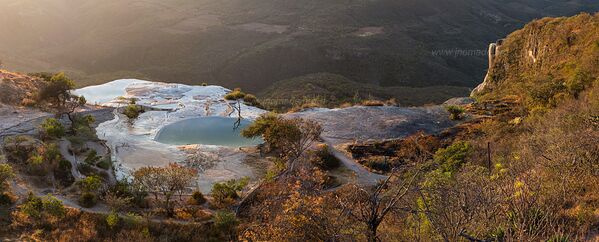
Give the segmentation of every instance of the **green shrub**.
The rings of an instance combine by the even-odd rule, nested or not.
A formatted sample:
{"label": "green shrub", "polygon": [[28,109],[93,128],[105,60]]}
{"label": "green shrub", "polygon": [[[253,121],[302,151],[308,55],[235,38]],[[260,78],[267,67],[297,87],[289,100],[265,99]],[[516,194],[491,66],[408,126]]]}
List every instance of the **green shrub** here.
{"label": "green shrub", "polygon": [[195,203],[199,205],[201,205],[205,203],[206,201],[206,199],[203,194],[199,191],[194,191],[192,195],[192,197]]}
{"label": "green shrub", "polygon": [[118,223],[119,223],[120,219],[117,213],[115,212],[111,212],[106,218],[106,222],[109,228],[113,229]]}
{"label": "green shrub", "polygon": [[79,181],[77,185],[79,186],[81,190],[87,193],[93,193],[97,192],[102,185],[102,181],[99,177],[94,175],[95,176],[89,176]]}
{"label": "green shrub", "polygon": [[582,71],[578,70],[574,75],[565,82],[565,86],[568,90],[569,94],[576,98],[578,98],[579,93],[585,90],[592,82],[592,75],[587,72]]}
{"label": "green shrub", "polygon": [[439,166],[440,171],[442,172],[451,174],[459,170],[466,161],[467,156],[472,152],[473,148],[468,142],[458,141],[446,148],[438,149],[434,156],[434,160]]}
{"label": "green shrub", "polygon": [[79,205],[86,208],[90,208],[96,205],[97,201],[96,195],[90,192],[85,192],[80,196],[79,201]]}
{"label": "green shrub", "polygon": [[212,196],[217,203],[226,203],[235,199],[239,198],[238,192],[242,191],[244,187],[248,185],[249,178],[243,178],[239,180],[234,179],[219,183],[215,183],[211,191]]}
{"label": "green shrub", "polygon": [[12,199],[9,194],[5,193],[0,193],[0,206],[4,206],[13,204],[14,201]]}
{"label": "green shrub", "polygon": [[110,158],[106,157],[106,158],[99,160],[101,161],[97,163],[96,166],[102,169],[107,170],[110,168],[112,163]]}
{"label": "green shrub", "polygon": [[143,114],[143,109],[140,107],[134,104],[130,104],[126,107],[125,107],[122,113],[131,121],[137,119],[142,112]]}
{"label": "green shrub", "polygon": [[245,103],[252,106],[258,106],[259,104],[257,99],[255,95],[250,94],[246,94],[243,98]]}
{"label": "green shrub", "polygon": [[215,212],[214,219],[214,225],[215,227],[218,231],[227,235],[233,234],[236,228],[239,224],[239,220],[236,218],[235,214],[229,211],[222,210]]}
{"label": "green shrub", "polygon": [[374,170],[385,172],[387,172],[391,170],[391,165],[387,160],[386,158],[384,159],[374,159],[366,161],[366,162],[364,165]]}
{"label": "green shrub", "polygon": [[71,170],[72,166],[70,162],[62,158],[59,162],[57,169],[54,170],[54,176],[59,180],[61,185],[65,187],[67,187],[71,185],[75,180],[72,174]]}
{"label": "green shrub", "polygon": [[61,218],[66,214],[66,210],[62,202],[55,197],[50,194],[42,197],[38,197],[31,193],[30,193],[25,203],[21,207],[21,212],[30,217],[34,219],[39,220],[44,219],[48,217],[54,217]]}
{"label": "green shrub", "polygon": [[87,155],[84,161],[86,163],[91,165],[95,165],[100,159],[101,157],[97,155],[97,151],[93,150],[91,150]]}
{"label": "green shrub", "polygon": [[27,161],[31,155],[39,145],[38,141],[29,136],[23,135],[19,135],[15,136],[11,136],[4,138],[3,147],[2,147],[8,161],[14,162],[18,163]]}
{"label": "green shrub", "polygon": [[49,118],[45,120],[44,120],[42,124],[40,126],[40,132],[43,138],[50,138],[59,139],[63,137],[65,135],[66,131],[65,127],[58,120],[54,118]]}
{"label": "green shrub", "polygon": [[243,99],[246,95],[245,93],[240,90],[241,89],[236,88],[231,92],[225,95],[225,100],[228,100],[233,101]]}
{"label": "green shrub", "polygon": [[314,151],[315,157],[311,160],[313,164],[325,170],[330,170],[339,167],[340,163],[340,162],[335,156],[330,153],[327,145],[322,145],[318,147],[318,149]]}
{"label": "green shrub", "polygon": [[0,164],[0,193],[3,193],[7,188],[8,187],[7,182],[16,176],[15,175],[15,174],[12,167],[8,164]]}
{"label": "green shrub", "polygon": [[77,133],[81,132],[90,131],[92,130],[92,126],[95,122],[96,121],[94,116],[90,115],[83,115],[85,116],[78,115],[74,115],[73,128],[78,131]]}
{"label": "green shrub", "polygon": [[466,110],[462,107],[461,106],[449,105],[450,106],[446,106],[446,110],[450,113],[450,119],[453,120],[459,120],[461,119],[463,114],[465,111]]}

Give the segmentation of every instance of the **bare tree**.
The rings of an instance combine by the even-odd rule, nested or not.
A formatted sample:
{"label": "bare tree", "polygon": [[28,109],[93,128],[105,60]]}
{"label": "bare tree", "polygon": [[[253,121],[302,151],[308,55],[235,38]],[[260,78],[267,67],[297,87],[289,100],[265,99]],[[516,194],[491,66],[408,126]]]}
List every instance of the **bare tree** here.
{"label": "bare tree", "polygon": [[380,225],[388,214],[392,211],[398,208],[398,203],[406,196],[413,186],[413,184],[420,172],[419,170],[408,179],[398,179],[397,171],[392,172],[390,176],[371,189],[354,186],[349,192],[345,193],[345,197],[337,198],[346,215],[353,219],[362,223],[367,227],[367,238],[369,242],[373,242],[380,241],[377,232]]}
{"label": "bare tree", "polygon": [[[155,200],[161,202],[169,217],[174,214],[174,208],[172,199],[175,194],[181,194],[193,181],[197,174],[195,170],[172,163],[165,167],[142,167],[133,173],[134,181],[137,185],[141,187],[146,191],[153,194]],[[159,197],[163,199],[160,201]]]}
{"label": "bare tree", "polygon": [[237,112],[237,120],[234,125],[234,129],[237,129],[240,125],[243,118],[241,114],[241,104],[246,95],[246,94],[239,89],[238,88],[233,91],[225,95],[225,100],[233,101],[234,102],[231,106],[233,109],[231,113],[229,113],[229,117],[232,113]]}

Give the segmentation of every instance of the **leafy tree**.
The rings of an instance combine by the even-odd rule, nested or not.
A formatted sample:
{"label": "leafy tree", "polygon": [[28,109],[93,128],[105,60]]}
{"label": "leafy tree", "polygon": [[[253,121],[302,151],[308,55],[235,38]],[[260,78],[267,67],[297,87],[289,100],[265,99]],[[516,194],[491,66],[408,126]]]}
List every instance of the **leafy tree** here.
{"label": "leafy tree", "polygon": [[38,97],[42,100],[48,100],[52,103],[59,107],[64,105],[71,97],[70,90],[74,89],[75,85],[74,81],[66,76],[64,72],[60,72],[47,79],[46,78],[47,84],[40,92]]}
{"label": "leafy tree", "polygon": [[65,135],[66,131],[63,125],[57,119],[53,118],[49,118],[44,120],[42,124],[40,125],[41,131],[41,135],[44,137],[58,139],[62,138]]}
{"label": "leafy tree", "polygon": [[281,155],[287,158],[290,171],[294,170],[295,161],[320,138],[323,129],[317,122],[310,120],[306,120],[298,118],[292,119],[284,119],[273,114],[267,114],[261,116],[252,124],[247,127],[241,133],[243,137],[252,138],[262,136],[271,149],[279,149]]}
{"label": "leafy tree", "polygon": [[85,106],[86,102],[86,98],[82,96],[78,96],[70,95],[66,100],[62,106],[57,109],[57,117],[61,117],[65,114],[69,120],[71,124],[71,132],[76,135],[78,130],[79,125],[85,125],[90,127],[94,120],[93,116],[88,115],[80,118],[76,111],[79,108]]}
{"label": "leafy tree", "polygon": [[126,107],[125,107],[122,113],[128,118],[130,122],[131,122],[139,117],[140,114],[143,113],[143,109],[138,106],[134,104],[130,104]]}
{"label": "leafy tree", "polygon": [[[467,232],[479,236],[486,236],[488,232],[488,228],[496,224],[496,221],[500,211],[498,205],[504,198],[494,186],[496,186],[489,177],[489,173],[485,168],[472,165],[466,165],[453,177],[448,177],[437,170],[430,172],[424,176],[425,180],[421,183],[416,202],[418,211],[424,224],[432,228],[436,233],[432,235],[433,239],[441,238],[445,241],[459,241],[461,237],[473,236],[465,233]],[[493,241],[494,239],[483,240],[486,241]]]}
{"label": "leafy tree", "polygon": [[33,220],[34,223],[44,223],[47,219],[56,218],[61,218],[65,216],[66,210],[62,202],[55,197],[50,194],[42,197],[36,197],[33,193],[29,193],[29,195],[25,203],[20,207],[20,211]]}
{"label": "leafy tree", "polygon": [[133,174],[135,185],[154,195],[154,199],[159,202],[159,196],[162,196],[162,203],[163,207],[166,211],[168,216],[171,217],[174,215],[174,207],[172,199],[178,192],[180,196],[184,191],[195,179],[198,173],[193,169],[184,167],[174,163],[170,163],[167,167],[143,167],[137,170]]}

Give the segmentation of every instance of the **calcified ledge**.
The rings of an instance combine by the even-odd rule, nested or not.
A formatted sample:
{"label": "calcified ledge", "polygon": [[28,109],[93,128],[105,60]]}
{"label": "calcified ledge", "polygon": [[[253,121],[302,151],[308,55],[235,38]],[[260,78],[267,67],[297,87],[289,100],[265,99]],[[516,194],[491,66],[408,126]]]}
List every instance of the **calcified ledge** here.
{"label": "calcified ledge", "polygon": [[[131,171],[144,166],[163,166],[173,162],[186,162],[200,171],[198,186],[204,192],[208,192],[214,182],[245,177],[256,179],[260,177],[266,168],[260,164],[250,164],[246,161],[247,153],[238,148],[221,146],[205,145],[174,145],[159,143],[154,140],[157,133],[165,126],[186,119],[209,116],[228,116],[231,112],[231,107],[224,97],[231,90],[218,86],[194,86],[179,84],[152,82],[134,79],[123,79],[96,86],[92,86],[76,90],[74,94],[86,96],[88,103],[119,108],[128,105],[131,99],[135,99],[137,105],[144,106],[147,111],[141,114],[138,119],[131,123],[115,109],[115,119],[100,124],[97,128],[98,137],[106,141],[112,152],[118,178],[127,178]],[[242,104],[242,116],[246,119],[252,120],[266,111]]]}

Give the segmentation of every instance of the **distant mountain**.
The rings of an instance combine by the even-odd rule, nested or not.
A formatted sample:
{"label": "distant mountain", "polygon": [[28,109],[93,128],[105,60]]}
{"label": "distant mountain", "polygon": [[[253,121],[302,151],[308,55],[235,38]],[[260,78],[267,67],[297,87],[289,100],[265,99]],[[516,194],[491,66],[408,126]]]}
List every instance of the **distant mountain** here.
{"label": "distant mountain", "polygon": [[0,0],[0,19],[2,35],[0,39],[0,58],[7,68],[20,71],[48,71],[65,70],[85,84],[98,83],[121,77],[134,77],[173,82],[218,84],[229,87],[240,87],[252,92],[261,92],[278,81],[320,72],[334,73],[355,82],[378,86],[400,86],[421,87],[443,85],[473,87],[483,78],[487,65],[486,46],[533,19],[548,16],[572,15],[584,11],[599,11],[599,2],[591,0],[323,0],[86,0]]}

